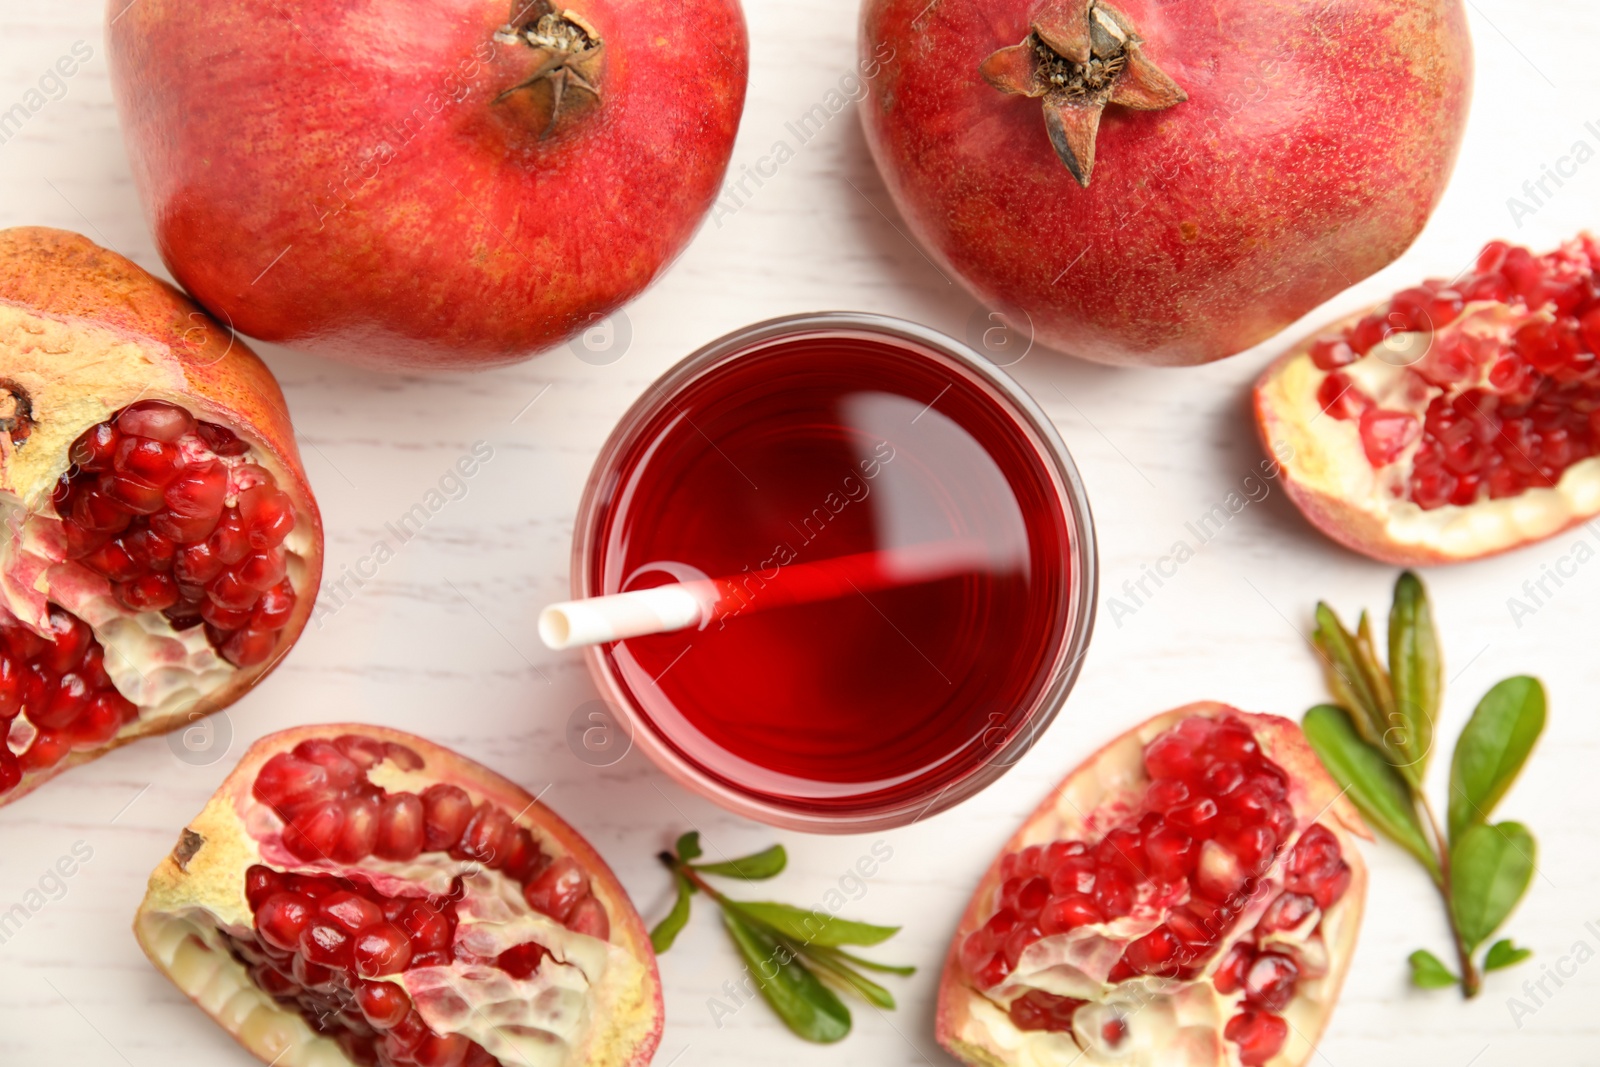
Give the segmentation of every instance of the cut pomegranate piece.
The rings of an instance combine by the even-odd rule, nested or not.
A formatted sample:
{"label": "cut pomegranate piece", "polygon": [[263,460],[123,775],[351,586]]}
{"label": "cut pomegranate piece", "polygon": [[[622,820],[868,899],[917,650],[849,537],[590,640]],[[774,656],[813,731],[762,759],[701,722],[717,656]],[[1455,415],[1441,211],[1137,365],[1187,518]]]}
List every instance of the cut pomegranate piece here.
{"label": "cut pomegranate piece", "polygon": [[[955,1056],[973,1065],[1064,1061],[1174,1063],[1303,1064],[1327,1020],[1350,960],[1363,903],[1366,870],[1352,842],[1367,831],[1291,721],[1198,703],[1160,716],[1115,740],[1077,769],[1025,824],[984,878],[959,927],[941,983],[936,1036]],[[1288,1042],[1290,1020],[1301,1037]]]}
{"label": "cut pomegranate piece", "polygon": [[[0,804],[15,800],[57,772],[138,737],[171,730],[228,705],[255,684],[297,639],[310,613],[321,574],[321,526],[276,383],[256,356],[175,291],[130,262],[72,233],[31,228],[0,231],[0,316],[12,341],[0,342],[0,520],[11,533],[0,547],[0,789]],[[228,560],[235,539],[246,551]]]}
{"label": "cut pomegranate piece", "polygon": [[644,1067],[660,1039],[662,1005],[655,958],[643,925],[609,868],[580,836],[525,791],[476,764],[414,736],[364,725],[287,730],[256,743],[154,873],[134,930],[154,964],[256,1056],[284,1067],[347,1063],[364,1067],[519,1067],[527,1063]]}
{"label": "cut pomegranate piece", "polygon": [[1273,364],[1255,386],[1255,410],[1262,441],[1282,461],[1289,495],[1323,533],[1365,555],[1405,566],[1477,559],[1539,540],[1600,515],[1600,247],[1596,239],[1585,234],[1542,257],[1497,241],[1485,247],[1471,273],[1458,281],[1431,280],[1296,347]]}

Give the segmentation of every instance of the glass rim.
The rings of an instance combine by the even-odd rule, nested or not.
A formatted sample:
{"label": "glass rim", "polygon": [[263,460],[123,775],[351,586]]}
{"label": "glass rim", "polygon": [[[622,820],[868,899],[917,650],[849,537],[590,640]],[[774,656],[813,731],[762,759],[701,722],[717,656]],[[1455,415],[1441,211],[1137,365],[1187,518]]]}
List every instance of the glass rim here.
{"label": "glass rim", "polygon": [[719,779],[688,759],[662,737],[598,645],[583,649],[586,664],[608,706],[626,718],[633,744],[678,783],[729,810],[773,826],[805,832],[843,834],[892,828],[918,822],[978,794],[1015,765],[1056,718],[1081,672],[1094,627],[1098,592],[1098,552],[1091,511],[1082,478],[1063,440],[1037,401],[1008,373],[965,344],[937,330],[910,321],[873,313],[837,311],[796,314],[765,320],[722,335],[687,356],[650,383],[618,421],[599,452],[584,486],[574,525],[570,588],[574,600],[598,594],[589,584],[606,482],[640,431],[673,398],[712,371],[771,342],[827,334],[852,334],[902,341],[938,354],[992,388],[1026,430],[1036,459],[1059,488],[1059,502],[1067,526],[1070,575],[1063,639],[1048,676],[1022,725],[976,765],[928,796],[897,800],[880,806],[826,811],[782,803]]}

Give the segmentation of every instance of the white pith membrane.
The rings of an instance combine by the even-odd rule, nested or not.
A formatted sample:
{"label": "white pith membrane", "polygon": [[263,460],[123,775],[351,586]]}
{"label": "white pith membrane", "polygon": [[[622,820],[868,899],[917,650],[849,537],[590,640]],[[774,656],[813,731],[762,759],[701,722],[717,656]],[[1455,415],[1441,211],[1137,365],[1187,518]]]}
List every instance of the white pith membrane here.
{"label": "white pith membrane", "polygon": [[[1290,774],[1289,800],[1296,813],[1296,827],[1213,953],[1192,979],[1143,975],[1112,983],[1106,979],[1131,942],[1161,925],[1160,912],[1141,899],[1130,915],[1042,937],[1022,951],[1016,968],[993,988],[980,989],[959,958],[962,941],[998,910],[1002,881],[997,860],[958,930],[944,976],[939,1008],[940,1041],[964,1062],[992,1067],[1065,1067],[1070,1064],[1134,1067],[1239,1067],[1238,1046],[1223,1037],[1224,1026],[1246,1005],[1244,989],[1223,995],[1210,982],[1232,946],[1242,941],[1285,950],[1301,965],[1293,1000],[1277,1014],[1289,1024],[1286,1041],[1267,1067],[1296,1067],[1307,1062],[1334,1006],[1357,936],[1364,899],[1365,870],[1349,831],[1367,834],[1358,817],[1318,766],[1319,782],[1307,786],[1301,759],[1287,751],[1281,728],[1262,728],[1271,720],[1298,734],[1288,721],[1244,715],[1218,704],[1198,704],[1159,716],[1116,739],[1079,767],[1004,848],[1000,858],[1030,846],[1066,840],[1096,843],[1137,808],[1150,781],[1142,763],[1145,746],[1183,718],[1231,713],[1250,725],[1265,757]],[[1254,926],[1283,888],[1285,862],[1303,833],[1316,823],[1332,831],[1353,874],[1349,889],[1325,911],[1315,909],[1297,928],[1255,934]],[[1007,1012],[1011,1004],[1033,990],[1087,1002],[1072,1014],[1072,1033],[1018,1028]]]}
{"label": "white pith membrane", "polygon": [[[536,941],[550,953],[527,979],[516,979],[495,967],[455,960],[448,966],[418,967],[373,979],[400,984],[431,1031],[468,1037],[504,1064],[538,1067],[630,1061],[606,1057],[615,1035],[596,1033],[598,1021],[624,1018],[649,996],[654,976],[623,946],[570,930],[528,906],[520,884],[495,869],[435,852],[403,864],[369,856],[354,864],[303,863],[281,845],[282,820],[269,806],[228,786],[242,775],[251,783],[270,752],[243,762],[186,831],[177,849],[155,873],[134,928],[147,953],[179,988],[259,1057],[282,1067],[348,1067],[352,1063],[335,1041],[316,1032],[297,1011],[255,986],[223,935],[255,939],[257,921],[245,894],[245,871],[259,863],[280,872],[339,877],[367,883],[384,896],[446,897],[458,875],[464,892],[456,904],[456,943],[489,960],[515,945]],[[433,783],[448,782],[465,790],[474,803],[505,804],[462,778],[444,773],[431,762],[420,771],[407,771],[387,759],[370,769],[367,780],[389,792],[421,792]],[[552,861],[572,853],[536,822],[516,819]],[[618,916],[618,902],[596,878],[590,888],[610,916]]]}
{"label": "white pith membrane", "polygon": [[[1420,440],[1405,447],[1394,462],[1376,471],[1365,454],[1357,421],[1336,418],[1323,410],[1317,393],[1332,372],[1319,369],[1309,356],[1310,341],[1272,369],[1258,388],[1268,442],[1292,481],[1309,492],[1337,501],[1374,523],[1394,545],[1453,560],[1472,559],[1549,536],[1600,513],[1600,455],[1580,460],[1567,467],[1553,487],[1531,487],[1514,496],[1425,509],[1405,498]],[[1472,389],[1495,393],[1487,378],[1492,357],[1480,361],[1476,377],[1445,389],[1408,371],[1433,348],[1465,343],[1488,353],[1504,351],[1517,330],[1527,323],[1555,321],[1549,309],[1534,310],[1493,301],[1467,303],[1459,318],[1433,332],[1397,332],[1355,362],[1338,368],[1381,408],[1413,415],[1421,422],[1436,396],[1454,397]],[[1354,323],[1358,315],[1316,336],[1329,336]]]}
{"label": "white pith membrane", "polygon": [[[49,604],[55,603],[88,624],[106,652],[104,666],[118,692],[138,708],[138,718],[119,729],[118,738],[146,732],[145,724],[177,717],[226,684],[239,670],[213,650],[202,625],[179,632],[160,611],[132,614],[114,600],[108,580],[66,556],[65,535],[50,496],[70,466],[69,450],[80,435],[139,399],[170,402],[204,421],[208,415],[186,400],[185,383],[174,355],[167,362],[151,359],[151,351],[171,351],[145,337],[135,344],[113,330],[76,321],[70,324],[0,302],[0,375],[27,390],[34,411],[31,432],[19,446],[0,433],[0,606],[35,633],[47,637]],[[281,489],[295,480],[242,426],[227,424],[250,448],[242,457],[214,457],[231,469],[226,506],[232,506],[249,482],[237,483],[232,472],[249,463],[267,470]],[[298,508],[294,527],[283,542],[289,579],[298,592],[307,586],[307,559],[315,554],[314,522]],[[14,753],[30,744],[36,730],[23,713],[14,719],[6,742]],[[185,455],[211,455],[196,438],[185,440]]]}

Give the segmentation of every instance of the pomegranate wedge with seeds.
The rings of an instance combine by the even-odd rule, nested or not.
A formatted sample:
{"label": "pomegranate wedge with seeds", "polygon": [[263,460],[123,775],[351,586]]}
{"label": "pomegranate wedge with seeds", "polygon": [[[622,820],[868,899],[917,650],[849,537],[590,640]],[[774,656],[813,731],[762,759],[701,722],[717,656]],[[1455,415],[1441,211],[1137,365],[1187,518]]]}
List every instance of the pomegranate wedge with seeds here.
{"label": "pomegranate wedge with seeds", "polygon": [[986,874],[958,929],[941,982],[936,1036],[953,1055],[973,1066],[1134,1063],[1167,1067],[1293,1067],[1306,1062],[1331,1012],[1354,946],[1365,892],[1366,872],[1351,835],[1369,836],[1294,724],[1279,717],[1242,713],[1220,703],[1196,703],[1159,716],[1116,739],[1075,770],[1025,824]]}
{"label": "pomegranate wedge with seeds", "polygon": [[470,1067],[646,1064],[658,1044],[664,1014],[655,959],[644,925],[605,862],[576,832],[524,790],[479,765],[412,735],[374,727],[338,725],[285,730],[256,742],[154,873],[135,923],[136,936],[155,965],[253,1054],[278,1067]]}
{"label": "pomegranate wedge with seeds", "polygon": [[1314,524],[1331,538],[1377,560],[1411,566],[1472,560],[1544,539],[1600,513],[1600,244],[1587,234],[1542,257],[1497,241],[1487,246],[1472,269],[1455,281],[1431,280],[1311,338],[1276,361],[1256,384],[1254,404],[1261,439],[1284,463],[1284,480],[1291,497]]}
{"label": "pomegranate wedge with seeds", "polygon": [[0,233],[0,595],[0,804],[16,799],[56,773],[141,736],[167,731],[229,705],[262,678],[294,643],[309,615],[321,576],[321,521],[301,466],[281,392],[264,363],[195,305],[136,265],[74,233],[27,227]]}

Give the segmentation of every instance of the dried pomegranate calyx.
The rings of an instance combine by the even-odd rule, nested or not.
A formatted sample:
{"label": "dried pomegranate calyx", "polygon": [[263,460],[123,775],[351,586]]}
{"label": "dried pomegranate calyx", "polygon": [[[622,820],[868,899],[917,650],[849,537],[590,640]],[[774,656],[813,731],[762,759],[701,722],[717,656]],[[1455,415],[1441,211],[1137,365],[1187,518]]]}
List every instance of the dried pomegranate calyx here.
{"label": "dried pomegranate calyx", "polygon": [[1184,90],[1142,52],[1143,41],[1127,17],[1102,0],[1049,0],[1034,18],[1030,35],[1020,44],[997,50],[980,63],[980,73],[994,88],[1007,93],[1042,99],[1047,131],[1057,155],[1084,189],[1092,179],[1100,118],[1106,106],[1113,104],[1137,110],[1163,110],[1188,100]]}
{"label": "dried pomegranate calyx", "polygon": [[546,0],[537,0],[527,8],[521,26],[508,24],[494,35],[498,43],[523,45],[533,50],[537,66],[526,79],[500,92],[493,101],[498,104],[519,93],[532,97],[541,138],[548,137],[566,116],[578,114],[602,103],[601,84],[606,46],[595,27],[575,11],[558,9]]}

